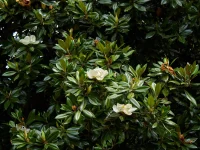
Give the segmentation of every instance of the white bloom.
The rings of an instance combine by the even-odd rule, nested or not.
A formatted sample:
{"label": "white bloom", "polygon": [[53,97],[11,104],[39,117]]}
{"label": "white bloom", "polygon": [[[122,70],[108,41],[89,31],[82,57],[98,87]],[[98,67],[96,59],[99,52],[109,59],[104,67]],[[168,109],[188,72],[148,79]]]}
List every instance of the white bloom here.
{"label": "white bloom", "polygon": [[108,75],[108,71],[106,70],[104,70],[100,68],[95,68],[95,69],[87,71],[87,75],[89,79],[93,79],[96,78],[98,80],[103,80],[106,75]]}
{"label": "white bloom", "polygon": [[137,108],[131,106],[133,105],[129,104],[124,105],[126,104],[121,104],[117,103],[117,105],[113,105],[113,111],[117,113],[122,112],[127,115],[132,115],[132,111],[133,113]]}
{"label": "white bloom", "polygon": [[23,39],[19,40],[19,42],[25,45],[32,44],[38,44],[39,42],[40,41],[36,41],[36,39],[35,35],[29,35],[31,36],[27,36]]}

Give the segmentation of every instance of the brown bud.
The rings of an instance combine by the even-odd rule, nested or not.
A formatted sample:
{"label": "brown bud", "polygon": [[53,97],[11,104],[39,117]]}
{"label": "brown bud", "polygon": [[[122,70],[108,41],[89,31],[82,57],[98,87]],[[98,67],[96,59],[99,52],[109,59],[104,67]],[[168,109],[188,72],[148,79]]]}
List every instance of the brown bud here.
{"label": "brown bud", "polygon": [[176,74],[173,68],[171,66],[170,67],[168,63],[164,63],[162,64],[160,69],[162,70],[160,71],[166,71],[170,73],[170,74],[175,76]]}
{"label": "brown bud", "polygon": [[99,41],[96,39],[94,41],[95,46],[96,45],[97,45]]}
{"label": "brown bud", "polygon": [[29,0],[17,0],[15,1],[21,5],[21,6],[25,7],[29,7],[31,5],[31,1]]}
{"label": "brown bud", "polygon": [[49,9],[53,9],[53,6],[51,5],[50,4]]}
{"label": "brown bud", "polygon": [[74,104],[72,107],[73,112],[74,110],[75,112],[77,108]]}
{"label": "brown bud", "polygon": [[184,136],[185,135],[181,134],[179,135],[179,139],[181,142],[185,142]]}

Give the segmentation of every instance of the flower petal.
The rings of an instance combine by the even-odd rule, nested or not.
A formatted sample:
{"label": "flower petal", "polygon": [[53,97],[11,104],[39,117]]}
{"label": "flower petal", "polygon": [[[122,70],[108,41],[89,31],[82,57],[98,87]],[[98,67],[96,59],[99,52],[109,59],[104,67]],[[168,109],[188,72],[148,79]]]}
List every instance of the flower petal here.
{"label": "flower petal", "polygon": [[38,41],[34,41],[36,42],[32,42],[31,44],[38,44],[40,42]]}
{"label": "flower petal", "polygon": [[126,104],[124,107],[123,112],[127,115],[132,115],[132,111],[133,112],[138,109],[134,107],[132,107],[132,104]]}
{"label": "flower petal", "polygon": [[30,42],[29,41],[25,39],[21,39],[20,41],[19,39],[19,42],[25,45],[28,45]]}
{"label": "flower petal", "polygon": [[137,110],[138,109],[134,107],[128,110],[129,112],[133,112]]}
{"label": "flower petal", "polygon": [[125,105],[123,104],[121,104],[117,103],[117,108],[121,111],[123,111]]}
{"label": "flower petal", "polygon": [[35,35],[30,35],[30,42],[34,43],[36,40],[36,39]]}
{"label": "flower petal", "polygon": [[89,70],[88,72],[87,70],[87,75],[89,79],[93,79],[94,77],[94,71],[93,70]]}
{"label": "flower petal", "polygon": [[126,103],[125,108],[128,109],[132,108],[132,104],[127,104]]}
{"label": "flower petal", "polygon": [[102,81],[104,78],[100,76],[101,77],[96,77],[97,80]]}
{"label": "flower petal", "polygon": [[124,109],[123,112],[127,115],[132,115],[132,112],[127,111],[129,110]]}
{"label": "flower petal", "polygon": [[113,111],[117,113],[120,112],[120,111],[115,104],[114,106],[113,104]]}
{"label": "flower petal", "polygon": [[24,40],[26,40],[30,42],[30,37],[29,36],[25,36]]}

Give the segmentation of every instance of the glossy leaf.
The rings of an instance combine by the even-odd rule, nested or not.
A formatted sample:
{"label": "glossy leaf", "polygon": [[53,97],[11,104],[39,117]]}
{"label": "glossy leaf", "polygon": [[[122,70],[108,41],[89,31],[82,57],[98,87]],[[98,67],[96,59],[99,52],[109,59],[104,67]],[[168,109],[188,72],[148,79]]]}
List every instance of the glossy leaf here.
{"label": "glossy leaf", "polygon": [[185,95],[188,100],[194,105],[197,106],[197,103],[195,99],[194,99],[192,95],[190,95],[190,93],[185,90]]}

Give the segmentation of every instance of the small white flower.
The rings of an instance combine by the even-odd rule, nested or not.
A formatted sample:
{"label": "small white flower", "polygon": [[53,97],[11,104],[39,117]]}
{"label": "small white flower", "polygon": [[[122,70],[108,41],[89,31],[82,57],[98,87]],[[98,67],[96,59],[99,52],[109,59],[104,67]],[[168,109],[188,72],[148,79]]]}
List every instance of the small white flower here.
{"label": "small white flower", "polygon": [[36,41],[36,39],[35,35],[29,35],[31,36],[27,36],[23,39],[19,40],[19,42],[25,45],[32,44],[38,44],[39,42],[40,41]]}
{"label": "small white flower", "polygon": [[101,79],[102,81],[107,74],[108,76],[108,71],[106,70],[104,70],[100,68],[95,68],[95,69],[87,71],[87,75],[89,79],[93,79],[96,78],[96,79],[101,81]]}
{"label": "small white flower", "polygon": [[113,111],[117,113],[122,112],[127,115],[132,115],[132,111],[133,113],[137,108],[131,106],[133,105],[129,104],[124,105],[126,104],[121,104],[117,103],[117,105],[113,105]]}

